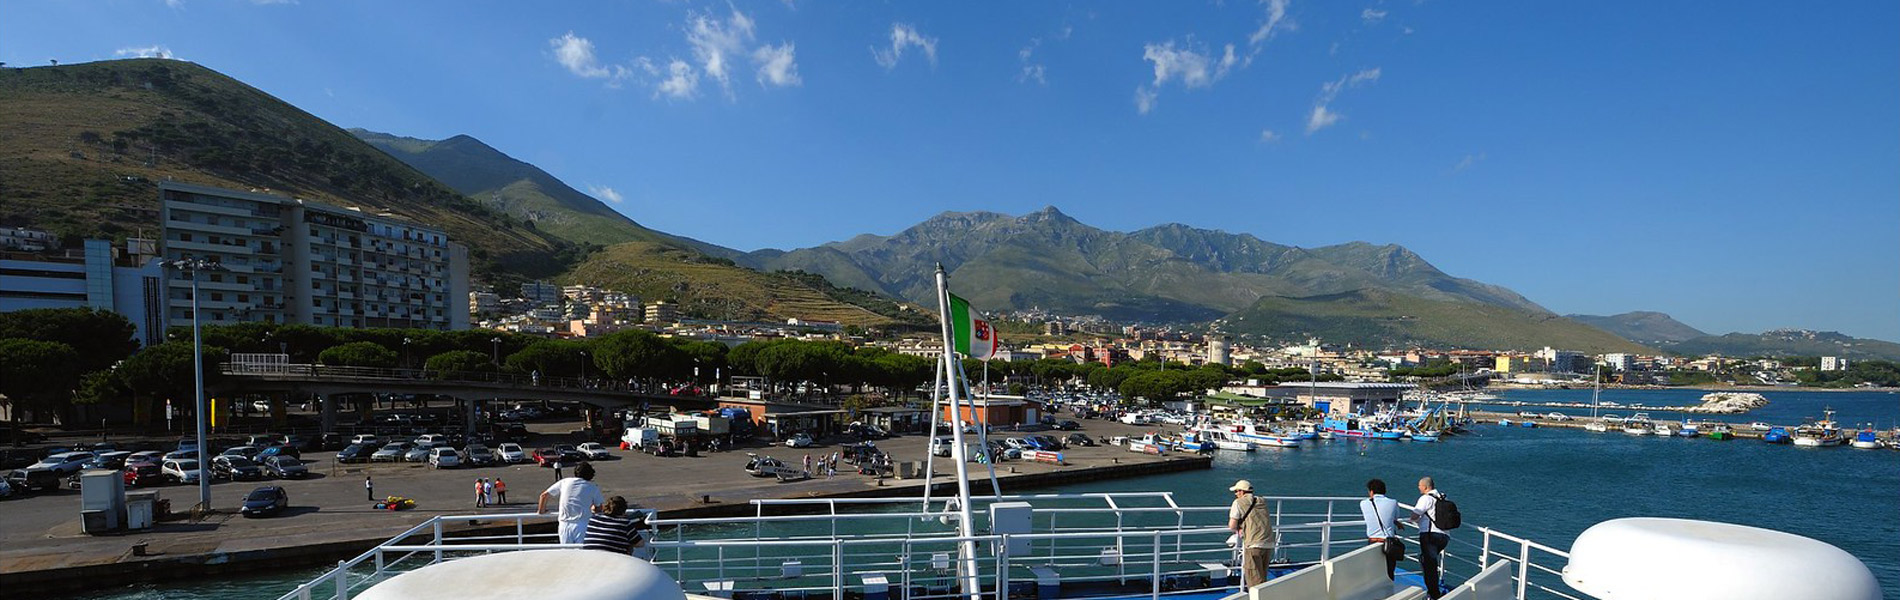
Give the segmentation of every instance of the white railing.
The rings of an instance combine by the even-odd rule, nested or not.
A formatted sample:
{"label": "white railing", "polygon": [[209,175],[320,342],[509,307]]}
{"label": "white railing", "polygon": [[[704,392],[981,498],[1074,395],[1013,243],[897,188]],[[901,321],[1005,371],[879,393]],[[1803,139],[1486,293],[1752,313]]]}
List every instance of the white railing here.
{"label": "white railing", "polygon": [[[938,498],[927,505],[915,498],[757,500],[749,517],[649,520],[657,528],[646,552],[654,564],[675,577],[687,592],[728,596],[859,597],[873,587],[866,580],[884,578],[892,600],[960,597],[958,567],[974,571],[982,594],[1000,600],[1032,593],[1039,576],[1057,573],[1069,592],[1155,599],[1182,594],[1240,592],[1236,548],[1227,545],[1227,506],[1180,506],[1170,493],[1020,495],[976,498],[972,512],[978,536],[957,536],[954,511]],[[552,515],[518,514],[435,517],[283,595],[282,600],[343,599],[386,578],[419,567],[473,554],[574,546],[558,544],[553,533],[528,534],[530,524],[552,524]],[[1279,539],[1275,566],[1298,566],[1326,560],[1365,544],[1356,498],[1262,497],[1271,503]],[[1446,581],[1462,581],[1498,559],[1517,562],[1518,598],[1577,598],[1558,589],[1557,571],[1535,564],[1532,558],[1568,556],[1560,550],[1483,528],[1478,543],[1454,537],[1453,550],[1446,551]],[[989,521],[988,504],[1025,501],[1031,505],[1031,531],[998,533]],[[482,532],[455,533],[447,526],[474,520],[486,523]],[[977,555],[962,559],[958,550],[964,541],[975,541]]]}

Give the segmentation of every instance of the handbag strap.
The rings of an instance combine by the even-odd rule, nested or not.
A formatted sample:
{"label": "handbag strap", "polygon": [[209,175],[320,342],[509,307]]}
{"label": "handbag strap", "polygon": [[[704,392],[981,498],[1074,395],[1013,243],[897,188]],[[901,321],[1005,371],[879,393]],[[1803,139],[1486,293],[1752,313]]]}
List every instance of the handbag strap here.
{"label": "handbag strap", "polygon": [[[1368,498],[1367,502],[1371,505],[1375,513],[1375,517],[1379,520],[1380,530],[1387,530],[1386,524],[1389,523],[1385,520],[1379,511],[1376,498]],[[1397,528],[1393,527],[1390,534],[1385,537],[1389,538],[1397,536]]]}

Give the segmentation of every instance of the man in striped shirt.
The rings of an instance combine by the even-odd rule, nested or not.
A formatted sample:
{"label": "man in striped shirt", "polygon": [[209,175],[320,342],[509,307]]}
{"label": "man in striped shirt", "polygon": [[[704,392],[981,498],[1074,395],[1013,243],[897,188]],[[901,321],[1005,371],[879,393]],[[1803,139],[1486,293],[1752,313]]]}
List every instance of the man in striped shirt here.
{"label": "man in striped shirt", "polygon": [[646,528],[644,514],[638,513],[631,515],[626,514],[627,502],[624,497],[615,496],[608,499],[597,514],[592,515],[586,523],[583,545],[585,549],[603,550],[620,554],[632,554],[633,548],[639,544],[639,531]]}

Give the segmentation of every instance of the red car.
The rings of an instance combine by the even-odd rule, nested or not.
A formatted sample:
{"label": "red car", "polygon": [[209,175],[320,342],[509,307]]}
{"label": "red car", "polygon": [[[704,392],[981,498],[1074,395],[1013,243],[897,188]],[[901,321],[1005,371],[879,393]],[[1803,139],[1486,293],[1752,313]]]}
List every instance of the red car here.
{"label": "red car", "polygon": [[126,485],[132,487],[155,485],[163,482],[160,465],[150,463],[134,463],[126,466],[123,471],[123,477]]}

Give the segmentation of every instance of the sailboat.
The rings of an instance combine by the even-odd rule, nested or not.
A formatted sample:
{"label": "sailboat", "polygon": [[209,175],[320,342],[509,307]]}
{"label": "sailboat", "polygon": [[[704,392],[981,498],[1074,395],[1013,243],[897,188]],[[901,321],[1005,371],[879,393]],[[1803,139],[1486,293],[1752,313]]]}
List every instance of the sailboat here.
{"label": "sailboat", "polygon": [[1602,433],[1609,431],[1608,424],[1597,415],[1600,408],[1601,374],[1601,365],[1597,365],[1595,373],[1593,391],[1591,403],[1592,409],[1591,421],[1583,425],[1586,431]]}

